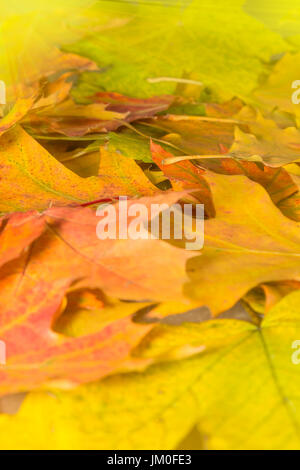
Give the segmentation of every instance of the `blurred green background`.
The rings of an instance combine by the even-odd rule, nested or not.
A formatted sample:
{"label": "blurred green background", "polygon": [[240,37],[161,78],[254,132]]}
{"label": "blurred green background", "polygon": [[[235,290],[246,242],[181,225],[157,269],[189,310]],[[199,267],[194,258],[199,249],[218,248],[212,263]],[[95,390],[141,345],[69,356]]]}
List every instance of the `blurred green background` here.
{"label": "blurred green background", "polygon": [[[79,85],[79,95],[91,93],[96,87],[140,97],[173,92],[177,84],[166,79],[183,77],[199,81],[220,91],[225,98],[234,95],[246,97],[269,69],[270,63],[287,51],[297,51],[300,44],[299,28],[300,22],[300,0],[279,1],[261,0],[98,0],[55,0],[50,2],[43,0],[12,1],[8,3],[1,0],[0,47],[0,78],[8,82],[29,81],[50,66],[54,47],[85,55],[96,61],[102,70],[100,74],[86,74]],[[149,78],[164,78],[156,83],[148,82]]]}

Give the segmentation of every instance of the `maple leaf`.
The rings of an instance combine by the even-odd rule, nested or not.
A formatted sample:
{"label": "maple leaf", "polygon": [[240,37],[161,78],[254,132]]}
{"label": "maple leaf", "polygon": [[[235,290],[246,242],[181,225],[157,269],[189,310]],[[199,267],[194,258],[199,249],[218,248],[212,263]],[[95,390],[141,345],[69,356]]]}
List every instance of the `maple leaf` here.
{"label": "maple leaf", "polygon": [[41,234],[44,228],[43,218],[33,217],[33,213],[21,214],[15,213],[8,220],[5,218],[0,219],[0,266],[13,259],[21,255],[22,251]]}
{"label": "maple leaf", "polygon": [[282,200],[278,203],[278,206],[283,213],[288,217],[294,220],[299,221],[300,219],[300,210],[299,212],[300,204],[300,196],[299,189],[297,192]]}
{"label": "maple leaf", "polygon": [[100,159],[99,178],[109,187],[113,177],[113,181],[119,191],[119,195],[130,195],[134,196],[147,195],[152,195],[159,192],[159,191],[149,180],[138,165],[132,159],[128,159],[118,152],[110,152],[105,149],[105,147],[100,147]]}
{"label": "maple leaf", "polygon": [[263,284],[253,289],[246,294],[243,299],[250,307],[254,311],[262,315],[266,314],[270,309],[284,297],[295,290],[299,290],[300,286],[299,281],[282,281],[278,282],[272,282]]}
{"label": "maple leaf", "polygon": [[57,104],[64,100],[68,95],[73,85],[72,80],[81,72],[85,70],[98,70],[96,64],[92,61],[74,54],[69,54],[58,52],[58,56],[53,63],[51,68],[46,75],[39,76],[36,80],[31,82],[20,83],[13,87],[6,87],[8,105],[3,107],[5,116],[0,120],[0,136],[7,130],[18,122],[22,120],[24,121],[31,110],[45,107]]}
{"label": "maple leaf", "polygon": [[[258,284],[270,281],[292,279],[299,280],[300,232],[299,224],[284,217],[272,203],[268,195],[262,187],[243,176],[224,176],[206,172],[205,177],[210,186],[216,211],[216,217],[206,221],[204,247],[200,256],[189,261],[188,270],[192,281],[186,292],[206,305],[216,314],[230,307],[251,288]],[[218,287],[217,294],[215,288],[216,284]]]}
{"label": "maple leaf", "polygon": [[228,155],[238,159],[245,159],[255,161],[261,161],[267,165],[277,167],[289,164],[300,160],[300,131],[294,127],[289,127],[283,130],[272,120],[264,118],[257,112],[256,121],[250,123],[249,126],[251,133],[245,133],[236,126],[235,133],[235,138],[234,142],[229,150]]}
{"label": "maple leaf", "polygon": [[[38,98],[29,110],[28,114],[30,115],[30,111],[41,112],[46,108],[50,108],[62,102],[68,98],[74,82],[83,71],[92,71],[94,72],[99,70],[96,64],[92,61],[74,54],[70,54],[58,53],[58,56],[52,65],[52,67],[47,73],[39,78],[38,85],[34,83],[35,87],[40,89]],[[24,120],[26,123],[27,115],[24,115]]]}
{"label": "maple leaf", "polygon": [[[298,393],[297,366],[291,359],[293,354],[292,343],[299,335],[299,315],[300,291],[289,295],[272,309],[259,327],[245,321],[229,319],[214,320],[198,324],[189,323],[177,327],[162,325],[153,330],[142,341],[135,351],[137,357],[157,359],[160,363],[152,366],[144,372],[116,375],[101,382],[84,385],[73,391],[56,391],[50,395],[42,392],[28,395],[16,416],[0,416],[0,427],[3,431],[2,448],[49,449],[174,449],[195,425],[199,430],[197,448],[202,448],[204,439],[206,449],[300,449],[298,425],[300,415]],[[187,343],[193,350],[202,349],[188,359],[174,361],[174,352],[183,350]],[[11,442],[8,431],[16,434],[15,441]],[[28,433],[21,432],[24,428],[29,429]]]}
{"label": "maple leaf", "polygon": [[275,168],[259,165],[254,162],[248,161],[237,160],[233,158],[229,158],[227,153],[219,158],[205,158],[197,157],[196,164],[198,168],[193,165],[194,160],[188,161],[191,157],[174,157],[174,155],[166,151],[160,146],[156,144],[152,144],[152,156],[155,163],[161,168],[163,172],[172,182],[174,188],[185,187],[192,187],[196,188],[198,183],[199,196],[205,204],[206,213],[213,215],[214,211],[209,189],[205,188],[204,175],[200,176],[204,168],[223,175],[245,175],[250,179],[262,185],[268,192],[272,200],[286,216],[294,220],[299,220],[297,199],[298,200],[299,185],[297,179],[284,168]]}
{"label": "maple leaf", "polygon": [[[285,215],[295,220],[299,220],[298,208],[299,190],[299,184],[296,177],[291,173],[296,171],[287,165],[283,168],[275,168],[258,163],[237,158],[229,152],[230,146],[234,147],[233,140],[234,136],[233,129],[233,123],[225,119],[219,121],[219,116],[231,116],[237,109],[234,103],[230,102],[220,105],[211,104],[208,108],[210,116],[198,118],[190,116],[169,116],[163,119],[155,119],[155,121],[148,121],[146,128],[149,134],[153,136],[153,141],[156,146],[158,141],[161,147],[160,154],[160,162],[164,162],[164,168],[156,161],[166,176],[178,175],[178,170],[174,166],[183,165],[184,161],[191,160],[202,168],[206,168],[218,173],[232,175],[245,175],[263,186],[268,192],[273,201],[282,211]],[[133,155],[137,155],[139,151],[144,161],[148,162],[148,154],[144,138],[137,136],[132,140],[131,134],[128,142],[121,136],[111,138],[117,147],[125,150],[126,154],[130,156],[129,144],[133,143],[134,149]],[[250,123],[259,135],[264,134],[264,129],[261,125],[254,122],[253,112],[249,107],[244,107],[242,115],[244,121],[243,128]],[[180,177],[183,182],[185,178],[185,185],[190,185],[193,179],[186,171]],[[163,131],[168,128],[175,132],[166,135],[154,134],[158,129]],[[175,157],[179,148],[189,155]],[[205,201],[207,214],[212,212],[208,209],[211,204],[206,196]],[[286,151],[293,155],[292,161],[295,157],[296,153],[283,146]],[[165,146],[169,141],[173,147]],[[197,171],[191,165],[192,172]],[[274,127],[280,131],[274,122]],[[261,157],[257,157],[256,160],[261,160]],[[240,129],[239,134],[244,135]]]}
{"label": "maple leaf", "polygon": [[98,92],[91,99],[94,101],[108,104],[107,109],[115,112],[124,113],[127,115],[127,121],[130,122],[140,119],[150,118],[159,113],[166,110],[171,105],[174,100],[174,96],[171,95],[155,96],[145,99],[141,99],[124,96],[118,93]]}
{"label": "maple leaf", "polygon": [[209,186],[203,176],[204,171],[194,165],[188,161],[180,162],[176,164],[168,166],[169,165],[164,165],[164,160],[173,156],[168,152],[167,152],[159,145],[151,141],[151,151],[153,160],[170,180],[173,188],[177,191],[185,189],[195,189],[198,191],[193,191],[193,196],[200,200],[205,206],[206,214],[213,216],[215,213],[211,197],[211,194]]}
{"label": "maple leaf", "polygon": [[[71,137],[78,137],[91,133],[106,132],[118,129],[124,122],[131,122],[138,119],[151,117],[161,111],[166,110],[173,100],[173,97],[156,97],[146,100],[131,99],[119,95],[115,95],[115,100],[111,99],[111,95],[98,93],[95,97],[95,102],[90,104],[77,104],[70,98],[60,102],[55,106],[48,106],[44,109],[32,110],[23,121],[24,126],[29,126],[32,132],[37,135],[54,134],[56,133]],[[45,102],[41,102],[41,105],[45,106]]]}
{"label": "maple leaf", "polygon": [[10,112],[3,117],[0,121],[0,136],[8,130],[24,117],[33,105],[36,99],[36,93],[34,93],[27,98],[19,98]]}
{"label": "maple leaf", "polygon": [[9,113],[0,121],[0,136],[8,129],[19,121],[33,133],[37,135],[46,135],[56,133],[71,137],[83,136],[89,133],[106,132],[117,129],[125,122],[131,122],[138,119],[151,117],[158,113],[167,109],[174,99],[172,96],[153,97],[145,100],[126,97],[116,93],[109,93],[99,92],[89,99],[87,104],[78,104],[69,96],[75,77],[84,71],[98,71],[95,63],[89,60],[73,54],[60,54],[46,76],[42,76],[42,81],[27,85],[20,84],[18,88],[20,96]]}
{"label": "maple leaf", "polygon": [[[96,379],[121,366],[120,361],[127,358],[130,347],[147,330],[131,323],[129,315],[147,304],[135,304],[127,307],[114,302],[115,308],[111,307],[111,323],[107,326],[107,318],[100,321],[94,318],[94,323],[80,329],[80,337],[70,339],[54,333],[51,327],[56,319],[68,289],[76,284],[77,288],[102,289],[109,295],[120,299],[157,302],[176,298],[182,299],[182,285],[186,282],[185,265],[191,254],[157,239],[139,240],[98,240],[96,236],[97,219],[94,211],[89,208],[55,208],[45,211],[43,215],[35,213],[21,216],[22,232],[16,231],[17,217],[12,215],[0,236],[4,238],[7,232],[17,237],[14,244],[12,240],[6,250],[11,259],[17,256],[15,245],[21,240],[18,250],[35,239],[30,248],[14,262],[4,264],[1,271],[0,289],[2,297],[0,334],[7,347],[7,364],[0,372],[0,393],[13,392],[35,387],[54,380],[75,383]],[[146,204],[162,201],[161,195],[141,200]],[[179,198],[173,192],[168,194],[170,205]],[[34,227],[32,235],[28,237],[28,222]],[[171,269],[166,276],[164,268],[167,264]],[[7,255],[3,261],[9,261]],[[167,200],[165,193],[163,199]]]}
{"label": "maple leaf", "polygon": [[151,124],[156,129],[160,129],[163,133],[163,140],[172,144],[180,151],[190,155],[206,155],[215,155],[220,153],[220,144],[226,147],[230,147],[233,141],[235,121],[226,120],[220,122],[208,119],[204,117],[192,116],[170,115],[166,117],[158,117],[154,120],[147,123],[151,131]]}
{"label": "maple leaf", "polygon": [[0,159],[1,163],[1,179],[0,188],[1,198],[0,211],[5,212],[16,210],[46,209],[52,203],[60,204],[81,203],[99,199],[101,195],[105,196],[105,190],[99,179],[93,177],[87,181],[82,179],[68,170],[56,160],[20,127],[15,127],[1,137]]}
{"label": "maple leaf", "polygon": [[159,191],[150,182],[135,162],[120,155],[106,154],[103,148],[99,176],[93,176],[85,179],[80,177],[66,168],[53,157],[27,133],[20,127],[15,127],[2,136],[0,154],[1,173],[0,190],[1,199],[0,211],[5,212],[36,209],[41,210],[45,209],[52,204],[60,205],[77,204],[123,195],[131,196],[153,194]]}
{"label": "maple leaf", "polygon": [[[297,378],[300,290],[300,228],[299,109],[290,101],[298,71],[296,28],[284,26],[293,8],[287,5],[268,19],[256,0],[252,4],[243,0],[218,1],[214,6],[197,0],[172,2],[117,2],[113,5],[85,0],[46,3],[28,0],[17,8],[14,0],[3,8],[0,29],[0,64],[7,91],[0,108],[0,346],[6,345],[6,363],[0,365],[0,411],[10,413],[11,404],[30,392],[15,416],[0,415],[3,448],[110,449],[182,448],[213,449],[300,448]],[[146,229],[152,204],[183,205],[186,201],[205,204],[204,246],[199,252],[189,251],[183,240],[152,238]],[[127,209],[141,203],[149,215],[144,215],[139,227],[147,239],[119,239],[117,233],[122,226],[119,196],[127,196]],[[99,239],[96,206],[103,202],[113,205],[117,217],[107,216],[116,228],[116,239]],[[135,218],[127,215],[127,226]]]}
{"label": "maple leaf", "polygon": [[60,311],[56,315],[56,319],[52,326],[54,331],[70,337],[79,337],[83,334],[88,335],[99,332],[99,330],[111,324],[120,318],[133,317],[141,310],[147,308],[152,309],[152,304],[144,302],[129,302],[119,300],[105,295],[100,289],[76,288],[70,288],[67,293],[61,305]]}
{"label": "maple leaf", "polygon": [[253,94],[257,104],[265,110],[271,112],[276,108],[293,115],[299,118],[299,106],[292,102],[292,94],[293,90],[291,87],[292,83],[299,77],[299,62],[300,52],[292,53],[286,52],[275,64],[270,74],[267,76],[265,81],[257,87]]}
{"label": "maple leaf", "polygon": [[285,168],[274,168],[253,162],[237,160],[229,158],[211,159],[202,160],[199,158],[198,163],[202,167],[219,174],[228,175],[242,175],[246,176],[251,180],[258,183],[263,186],[268,193],[272,200],[282,211],[285,215],[293,219],[297,220],[297,217],[294,217],[291,211],[286,211],[280,203],[298,192],[298,185],[293,180],[293,178]]}
{"label": "maple leaf", "polygon": [[150,149],[150,137],[140,135],[131,129],[126,128],[116,132],[112,132],[107,135],[107,143],[106,143],[108,150],[116,152],[116,151],[127,157],[147,163],[152,163],[152,159]]}

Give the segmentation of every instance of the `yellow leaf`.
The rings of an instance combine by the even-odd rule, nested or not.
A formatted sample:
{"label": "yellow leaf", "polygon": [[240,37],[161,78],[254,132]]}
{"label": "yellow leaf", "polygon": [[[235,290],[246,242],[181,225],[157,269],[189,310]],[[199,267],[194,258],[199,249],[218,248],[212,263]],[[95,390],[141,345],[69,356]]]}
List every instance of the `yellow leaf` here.
{"label": "yellow leaf", "polygon": [[249,290],[259,284],[271,281],[291,279],[300,280],[300,223],[287,219],[271,201],[266,191],[259,185],[242,176],[225,176],[206,172],[205,179],[209,182],[216,211],[216,218],[205,221],[205,231],[204,246],[201,255],[190,260],[187,268],[192,282],[186,287],[186,293],[203,304],[209,306],[214,314],[225,310],[230,307]]}
{"label": "yellow leaf", "polygon": [[205,346],[205,350],[188,359],[157,364],[152,366],[145,372],[125,374],[108,378],[100,382],[78,387],[75,391],[47,393],[32,393],[28,395],[16,416],[0,416],[1,449],[174,449],[196,424],[202,437],[197,448],[220,449],[300,449],[299,423],[300,417],[298,348],[293,347],[294,341],[300,338],[299,314],[300,302],[300,291],[289,295],[275,307],[258,327],[244,321],[227,319],[210,321],[200,324],[187,324],[177,327],[161,326],[150,333],[139,348],[139,356],[161,358],[169,352],[188,343],[194,347]]}
{"label": "yellow leaf", "polygon": [[[260,161],[272,167],[277,167],[289,164],[300,160],[300,131],[294,127],[288,127],[282,130],[273,120],[264,118],[258,111],[252,122],[247,123],[251,133],[243,132],[240,128],[236,127],[235,132],[235,139],[227,155],[239,159],[243,159],[253,161]],[[237,118],[242,117],[248,111],[243,108],[241,112],[237,115]]]}
{"label": "yellow leaf", "polygon": [[150,303],[140,302],[124,302],[117,299],[108,298],[98,289],[75,289],[68,293],[66,297],[66,305],[64,310],[58,318],[53,327],[55,331],[65,335],[75,337],[83,334],[91,334],[96,332],[115,321],[121,318],[125,318],[150,305]]}
{"label": "yellow leaf", "polygon": [[8,130],[24,117],[33,105],[36,98],[36,94],[34,92],[32,95],[26,98],[19,98],[9,113],[4,116],[0,121],[0,136]]}
{"label": "yellow leaf", "polygon": [[1,169],[0,192],[0,211],[4,212],[34,210],[44,210],[52,204],[60,205],[77,204],[93,201],[108,197],[147,195],[151,195],[159,191],[156,187],[152,185],[135,162],[119,154],[102,153],[99,176],[92,176],[88,178],[82,178],[66,168],[53,157],[27,133],[20,127],[15,127],[1,137],[0,160]]}
{"label": "yellow leaf", "polygon": [[136,164],[134,160],[123,156],[118,152],[111,152],[102,147],[100,149],[100,165],[99,176],[104,183],[109,185],[112,181],[114,185],[119,186],[119,195],[126,195],[129,190],[132,196],[143,195],[152,195],[160,191],[149,181],[149,180],[138,165]]}
{"label": "yellow leaf", "polygon": [[287,52],[275,65],[271,73],[267,79],[262,85],[258,87],[254,94],[254,98],[256,99],[258,104],[268,111],[271,111],[275,108],[294,115],[298,118],[300,117],[300,109],[299,105],[293,103],[292,98],[292,94],[297,90],[292,88],[292,83],[299,78],[300,69],[299,64],[300,52],[294,54]]}

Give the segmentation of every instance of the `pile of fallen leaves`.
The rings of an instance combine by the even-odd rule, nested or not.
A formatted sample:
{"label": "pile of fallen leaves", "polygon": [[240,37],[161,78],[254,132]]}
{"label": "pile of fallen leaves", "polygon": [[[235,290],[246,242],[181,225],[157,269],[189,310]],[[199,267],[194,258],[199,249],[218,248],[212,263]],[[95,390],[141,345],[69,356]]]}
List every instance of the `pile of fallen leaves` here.
{"label": "pile of fallen leaves", "polygon": [[[299,366],[292,358],[296,340],[300,340],[300,153],[299,109],[291,100],[291,83],[300,76],[299,53],[289,48],[265,66],[261,60],[255,78],[251,66],[246,73],[242,57],[240,69],[250,81],[234,87],[230,77],[217,78],[211,46],[199,43],[209,57],[199,58],[211,66],[201,74],[197,62],[191,70],[192,57],[184,36],[176,35],[171,46],[185,52],[185,68],[174,62],[157,69],[158,55],[148,60],[148,67],[132,57],[142,47],[147,50],[147,42],[124,53],[122,37],[135,37],[139,30],[135,21],[114,23],[111,31],[73,46],[58,54],[46,73],[28,83],[23,83],[17,98],[1,108],[0,133],[0,340],[6,344],[6,364],[0,365],[1,448],[6,449],[277,449],[300,448],[300,421]],[[179,240],[145,239],[98,240],[96,209],[103,200],[118,206],[118,197],[127,195],[129,204],[139,201],[146,205],[189,201],[205,204],[204,247],[199,251],[188,251]],[[284,47],[270,33],[268,54]],[[118,41],[119,56],[104,41]],[[192,6],[183,19],[188,26],[194,13]],[[251,33],[259,26],[246,23]]]}

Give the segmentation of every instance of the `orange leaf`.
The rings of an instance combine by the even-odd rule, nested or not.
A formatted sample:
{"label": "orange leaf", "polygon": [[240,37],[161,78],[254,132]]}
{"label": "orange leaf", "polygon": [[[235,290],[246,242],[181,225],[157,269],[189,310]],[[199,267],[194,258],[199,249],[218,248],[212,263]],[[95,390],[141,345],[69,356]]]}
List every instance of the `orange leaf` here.
{"label": "orange leaf", "polygon": [[[53,381],[67,385],[94,380],[130,365],[129,354],[131,349],[147,331],[148,327],[133,324],[129,318],[118,318],[108,325],[100,321],[99,330],[72,338],[55,333],[52,328],[67,292],[70,287],[100,289],[112,297],[138,301],[160,301],[183,298],[182,287],[186,281],[185,264],[192,254],[156,239],[140,240],[99,240],[96,235],[96,227],[99,220],[91,208],[51,208],[42,215],[35,213],[23,215],[23,230],[29,243],[35,238],[29,249],[14,262],[5,264],[1,269],[0,284],[1,296],[0,337],[7,347],[7,364],[0,369],[0,394],[10,393],[34,388]],[[12,233],[11,254],[17,256],[14,247],[21,235],[13,235],[17,220],[14,215],[12,220],[8,219],[5,229]],[[32,223],[35,230],[30,239],[26,231],[26,223]],[[145,205],[150,204],[152,198],[144,198]],[[174,198],[174,193],[170,193],[170,204]],[[42,220],[44,230],[39,237]],[[136,310],[142,305],[137,303]],[[166,193],[164,201],[168,198]]]}

